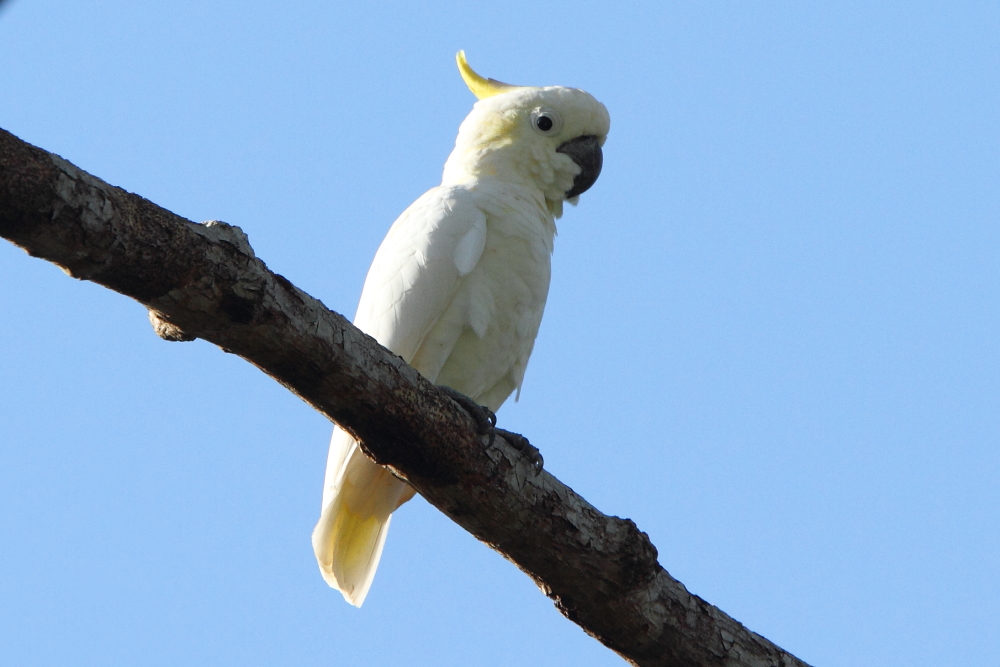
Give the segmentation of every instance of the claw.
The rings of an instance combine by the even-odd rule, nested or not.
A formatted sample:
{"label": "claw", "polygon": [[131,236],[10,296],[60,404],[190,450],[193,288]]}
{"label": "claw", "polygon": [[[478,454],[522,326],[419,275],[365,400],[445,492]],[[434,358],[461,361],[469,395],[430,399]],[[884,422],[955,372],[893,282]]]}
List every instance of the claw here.
{"label": "claw", "polygon": [[528,460],[537,475],[543,468],[544,460],[538,449],[530,444],[529,440],[522,435],[501,429],[497,428],[494,431],[498,433],[514,448],[523,454]]}
{"label": "claw", "polygon": [[440,389],[468,413],[476,423],[477,431],[480,435],[489,434],[492,436],[493,431],[497,422],[496,416],[494,412],[485,406],[480,405],[469,397],[445,385],[438,385],[439,390]]}
{"label": "claw", "polygon": [[496,428],[497,420],[495,413],[487,407],[480,405],[469,397],[445,385],[437,385],[441,390],[467,412],[477,424],[477,433],[489,436],[487,447],[492,446],[498,433],[518,451],[522,453],[528,460],[536,474],[542,470],[544,462],[543,458],[538,449],[532,445],[525,436],[502,429]]}

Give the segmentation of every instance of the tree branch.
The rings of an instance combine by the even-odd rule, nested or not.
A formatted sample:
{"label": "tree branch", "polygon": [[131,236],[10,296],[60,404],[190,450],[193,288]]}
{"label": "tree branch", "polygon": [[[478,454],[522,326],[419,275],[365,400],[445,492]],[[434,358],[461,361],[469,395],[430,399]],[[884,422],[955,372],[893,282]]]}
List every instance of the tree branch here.
{"label": "tree branch", "polygon": [[656,549],[632,521],[606,516],[548,473],[535,474],[527,460],[499,438],[489,448],[466,413],[407,364],[281,276],[273,273],[256,257],[241,229],[217,221],[198,225],[83,172],[61,158],[34,147],[0,129],[0,234],[33,255],[60,265],[69,275],[105,286],[147,305],[157,334],[171,341],[202,338],[246,359],[357,437],[367,455],[413,485],[430,503],[528,574],[564,615],[632,664],[646,666],[788,666],[805,664],[688,591],[658,564]]}

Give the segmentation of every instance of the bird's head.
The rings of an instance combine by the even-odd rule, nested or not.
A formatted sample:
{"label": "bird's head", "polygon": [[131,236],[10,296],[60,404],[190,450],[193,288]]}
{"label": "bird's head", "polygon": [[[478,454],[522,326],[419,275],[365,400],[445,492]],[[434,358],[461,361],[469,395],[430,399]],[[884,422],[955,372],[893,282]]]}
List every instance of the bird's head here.
{"label": "bird's head", "polygon": [[462,78],[479,100],[460,128],[455,147],[445,166],[443,183],[449,185],[492,179],[537,188],[543,194],[550,209],[558,217],[561,213],[563,200],[575,204],[579,195],[591,187],[600,174],[603,159],[602,150],[610,125],[609,115],[605,106],[583,90],[563,87],[519,87],[484,78],[473,71],[460,50],[457,59]]}

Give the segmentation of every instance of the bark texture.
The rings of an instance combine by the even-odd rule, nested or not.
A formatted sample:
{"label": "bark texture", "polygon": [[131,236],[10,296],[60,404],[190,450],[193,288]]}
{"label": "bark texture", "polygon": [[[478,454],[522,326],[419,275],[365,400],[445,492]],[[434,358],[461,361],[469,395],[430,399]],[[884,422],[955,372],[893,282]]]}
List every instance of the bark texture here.
{"label": "bark texture", "polygon": [[61,158],[34,147],[0,129],[0,234],[32,255],[58,264],[71,276],[103,285],[147,305],[156,333],[169,341],[202,338],[246,359],[357,437],[367,455],[413,485],[433,505],[528,574],[563,614],[632,664],[684,666],[788,666],[805,664],[690,592],[658,564],[656,549],[632,521],[603,514],[547,472],[535,473],[527,460],[499,438],[489,447],[465,411],[400,359],[352,326],[348,321],[267,268],[256,256],[241,229],[220,222],[194,223],[83,172]]}

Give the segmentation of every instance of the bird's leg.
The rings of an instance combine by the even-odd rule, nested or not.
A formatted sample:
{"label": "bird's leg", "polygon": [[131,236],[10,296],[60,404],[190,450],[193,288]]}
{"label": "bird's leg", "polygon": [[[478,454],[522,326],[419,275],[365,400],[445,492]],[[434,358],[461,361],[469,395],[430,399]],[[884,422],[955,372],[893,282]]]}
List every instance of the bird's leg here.
{"label": "bird's leg", "polygon": [[485,406],[480,405],[469,397],[445,385],[437,385],[444,393],[466,411],[477,424],[477,433],[481,435],[489,435],[487,446],[492,446],[497,433],[514,448],[525,456],[536,472],[542,471],[543,459],[538,449],[531,445],[528,439],[521,435],[502,429],[496,428],[497,421],[495,413]]}
{"label": "bird's leg", "polygon": [[476,423],[477,429],[477,433],[481,435],[490,434],[490,443],[492,443],[494,429],[496,425],[496,416],[494,412],[485,406],[480,405],[469,397],[445,385],[436,385],[440,389],[468,413]]}
{"label": "bird's leg", "polygon": [[519,434],[504,430],[496,427],[493,431],[502,437],[513,447],[524,455],[537,473],[542,470],[544,462],[543,458],[538,449],[531,444],[527,438]]}

